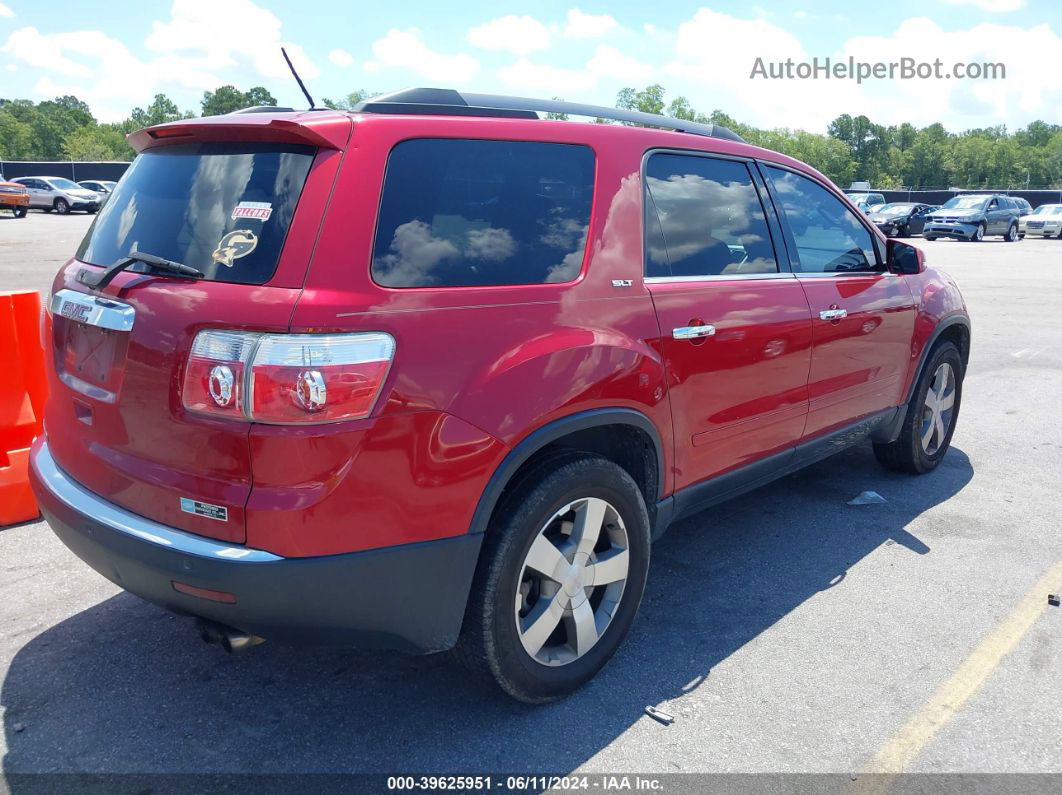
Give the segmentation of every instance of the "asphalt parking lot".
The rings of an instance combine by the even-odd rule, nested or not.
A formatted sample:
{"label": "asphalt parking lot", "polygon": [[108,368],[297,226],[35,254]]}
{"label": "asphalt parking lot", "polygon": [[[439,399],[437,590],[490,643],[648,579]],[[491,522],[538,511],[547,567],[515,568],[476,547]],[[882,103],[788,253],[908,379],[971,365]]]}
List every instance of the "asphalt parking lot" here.
{"label": "asphalt parking lot", "polygon": [[[590,686],[559,704],[529,709],[472,680],[445,655],[417,658],[361,652],[301,649],[266,643],[239,657],[199,642],[190,623],[122,592],[76,559],[41,522],[0,530],[0,752],[3,772],[351,772],[465,773],[499,771],[826,773],[904,769],[917,772],[1062,773],[1062,608],[1047,606],[1047,594],[1062,592],[1062,421],[1062,240],[1025,240],[1011,245],[994,238],[979,244],[917,240],[931,264],[951,272],[964,292],[973,320],[973,350],[953,448],[938,471],[918,479],[879,469],[866,445],[679,524],[655,547],[646,597],[633,632],[618,656]],[[72,253],[92,217],[34,214],[22,221],[0,216],[0,289],[47,289],[56,267]],[[866,489],[881,493],[887,503],[852,507],[846,502]],[[676,716],[668,727],[643,714],[649,704]]]}

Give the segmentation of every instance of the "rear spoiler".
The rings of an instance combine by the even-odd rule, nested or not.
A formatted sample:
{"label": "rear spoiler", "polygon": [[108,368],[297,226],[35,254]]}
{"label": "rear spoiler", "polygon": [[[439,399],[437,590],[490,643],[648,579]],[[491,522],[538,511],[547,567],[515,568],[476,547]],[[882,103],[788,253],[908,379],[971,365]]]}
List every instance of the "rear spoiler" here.
{"label": "rear spoiler", "polygon": [[349,140],[353,125],[351,118],[345,114],[335,113],[298,114],[293,117],[277,118],[264,114],[233,114],[177,121],[136,131],[126,136],[129,143],[138,153],[161,146],[208,141],[217,142],[254,142],[300,144],[327,149],[342,150]]}

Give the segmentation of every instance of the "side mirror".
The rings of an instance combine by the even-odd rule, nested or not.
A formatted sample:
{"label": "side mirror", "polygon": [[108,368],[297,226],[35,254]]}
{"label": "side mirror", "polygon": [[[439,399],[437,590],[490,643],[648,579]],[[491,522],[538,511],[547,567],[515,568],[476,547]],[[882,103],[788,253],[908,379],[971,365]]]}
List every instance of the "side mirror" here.
{"label": "side mirror", "polygon": [[923,251],[916,247],[893,238],[889,238],[886,244],[887,255],[886,260],[887,267],[890,272],[898,274],[917,274],[925,271],[925,257]]}

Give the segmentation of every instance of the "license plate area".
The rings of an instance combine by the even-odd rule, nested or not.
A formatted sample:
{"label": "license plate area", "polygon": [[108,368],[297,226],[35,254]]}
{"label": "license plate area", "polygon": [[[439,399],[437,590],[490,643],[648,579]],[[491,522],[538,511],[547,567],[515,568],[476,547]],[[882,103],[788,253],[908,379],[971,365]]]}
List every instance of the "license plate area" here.
{"label": "license plate area", "polygon": [[70,388],[88,397],[107,403],[115,403],[120,389],[134,310],[130,305],[63,289],[54,295],[52,301],[54,358],[58,377]]}

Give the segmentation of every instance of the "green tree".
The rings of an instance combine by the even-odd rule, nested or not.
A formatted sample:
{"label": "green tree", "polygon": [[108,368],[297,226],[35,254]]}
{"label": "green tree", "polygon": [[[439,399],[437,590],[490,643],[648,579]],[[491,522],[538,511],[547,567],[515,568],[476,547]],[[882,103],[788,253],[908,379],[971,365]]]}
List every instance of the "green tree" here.
{"label": "green tree", "polygon": [[662,114],[665,106],[664,98],[665,90],[660,84],[654,84],[640,91],[628,87],[620,90],[617,95],[616,108],[640,111],[645,113]]}
{"label": "green tree", "polygon": [[156,94],[151,104],[145,109],[138,107],[134,108],[131,114],[130,119],[137,129],[156,125],[181,119],[185,116],[180,112],[176,104],[165,95],[166,94]]}
{"label": "green tree", "polygon": [[64,140],[63,149],[65,157],[72,160],[127,160],[132,151],[121,133],[109,126],[101,126],[94,123],[83,126],[68,134]]}
{"label": "green tree", "polygon": [[264,88],[259,86],[253,87],[248,92],[243,92],[231,85],[224,85],[211,92],[204,92],[201,105],[202,109],[202,116],[222,115],[250,107],[261,106],[276,106],[276,99]]}
{"label": "green tree", "polygon": [[0,106],[0,159],[29,159],[33,156],[34,146],[31,126],[23,121],[19,120],[15,115]]}
{"label": "green tree", "polygon": [[333,100],[323,97],[322,102],[326,107],[338,110],[350,111],[359,103],[378,94],[380,92],[372,92],[362,89],[358,89],[348,94],[345,98],[338,100]]}

